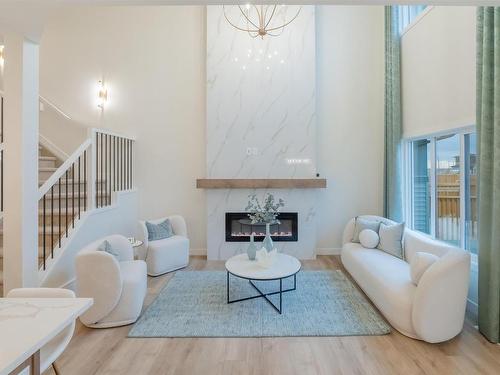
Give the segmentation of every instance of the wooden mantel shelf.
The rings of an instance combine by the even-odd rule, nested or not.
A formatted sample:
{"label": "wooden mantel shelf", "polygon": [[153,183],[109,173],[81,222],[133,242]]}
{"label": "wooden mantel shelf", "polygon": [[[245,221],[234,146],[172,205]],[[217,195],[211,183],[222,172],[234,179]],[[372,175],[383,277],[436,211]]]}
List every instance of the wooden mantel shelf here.
{"label": "wooden mantel shelf", "polygon": [[312,178],[310,179],[197,179],[196,187],[200,189],[268,189],[272,188],[277,189],[308,189],[327,188],[327,180],[322,178]]}

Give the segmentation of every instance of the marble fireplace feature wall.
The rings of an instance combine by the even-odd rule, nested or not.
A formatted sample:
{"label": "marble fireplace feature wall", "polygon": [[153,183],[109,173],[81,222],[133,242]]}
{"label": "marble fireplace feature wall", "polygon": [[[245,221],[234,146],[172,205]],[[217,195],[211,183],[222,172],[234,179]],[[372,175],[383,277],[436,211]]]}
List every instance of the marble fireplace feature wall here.
{"label": "marble fireplace feature wall", "polygon": [[[278,37],[252,38],[246,33],[234,29],[226,20],[221,6],[207,6],[207,119],[206,178],[313,178],[316,174],[315,50],[315,23],[314,6],[303,6],[299,16]],[[315,222],[316,194],[315,190],[264,190],[227,189],[223,190],[207,190],[207,251],[209,259],[224,259],[245,249],[246,244],[225,242],[225,212],[244,210],[250,193],[256,193],[262,197],[267,191],[286,200],[284,211],[298,212],[299,222],[299,242],[275,244],[282,250],[302,258],[313,258],[316,242],[316,226]],[[237,7],[225,7],[234,19],[240,16]],[[279,9],[288,9],[291,15],[296,8],[292,6]]]}

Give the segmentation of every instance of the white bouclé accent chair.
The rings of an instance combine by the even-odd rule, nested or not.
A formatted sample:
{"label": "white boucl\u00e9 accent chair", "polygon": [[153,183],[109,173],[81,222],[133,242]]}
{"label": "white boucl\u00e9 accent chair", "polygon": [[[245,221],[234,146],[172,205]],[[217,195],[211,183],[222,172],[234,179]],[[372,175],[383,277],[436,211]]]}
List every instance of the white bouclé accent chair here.
{"label": "white boucl\u00e9 accent chair", "polygon": [[[133,260],[133,249],[129,241],[122,235],[112,235],[94,242],[79,252],[76,258],[76,280],[78,297],[89,297],[95,299],[92,307],[79,317],[82,323],[90,328],[105,328],[125,325],[134,323],[140,315],[147,289],[147,282],[146,263],[141,260]],[[98,249],[106,239],[114,250],[119,254],[118,258],[107,252]]]}
{"label": "white boucl\u00e9 accent chair", "polygon": [[[53,366],[55,374],[59,374],[55,362],[57,359],[64,351],[70,342],[75,329],[75,322],[74,320],[56,336],[41,348],[40,353],[40,372],[43,373],[51,366]],[[7,294],[6,298],[75,298],[75,295],[73,291],[67,289],[55,288],[20,288],[18,289],[13,289]]]}
{"label": "white boucl\u00e9 accent chair", "polygon": [[169,218],[174,235],[171,237],[159,240],[149,241],[147,228],[144,221],[140,221],[141,232],[143,236],[143,245],[145,249],[145,259],[147,266],[148,275],[153,276],[157,276],[186,267],[189,262],[189,242],[186,223],[183,217],[179,215],[174,215],[153,220],[147,220],[149,223],[158,224]]}
{"label": "white boucl\u00e9 accent chair", "polygon": [[[341,258],[343,265],[392,326],[404,335],[432,343],[447,341],[460,333],[463,327],[469,283],[470,263],[470,254],[466,251],[432,239],[413,230],[405,229],[403,244],[405,261],[377,249],[364,248],[361,244],[351,242],[356,219],[351,219],[344,230]],[[416,286],[411,277],[410,266],[412,258],[418,251],[433,254],[439,258],[425,271]],[[377,216],[360,216],[364,219],[395,223]]]}

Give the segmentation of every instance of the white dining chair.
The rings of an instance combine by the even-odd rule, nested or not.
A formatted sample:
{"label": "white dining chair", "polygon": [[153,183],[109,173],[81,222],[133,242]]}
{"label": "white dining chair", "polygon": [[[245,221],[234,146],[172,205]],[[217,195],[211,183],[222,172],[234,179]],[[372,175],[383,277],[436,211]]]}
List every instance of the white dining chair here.
{"label": "white dining chair", "polygon": [[[55,337],[40,349],[40,373],[42,373],[52,366],[56,375],[60,374],[55,362],[57,359],[64,351],[68,345],[73,335],[75,328],[75,321],[73,321]],[[13,289],[7,294],[6,298],[75,298],[75,295],[73,291],[67,289],[57,288],[20,288],[18,289]]]}

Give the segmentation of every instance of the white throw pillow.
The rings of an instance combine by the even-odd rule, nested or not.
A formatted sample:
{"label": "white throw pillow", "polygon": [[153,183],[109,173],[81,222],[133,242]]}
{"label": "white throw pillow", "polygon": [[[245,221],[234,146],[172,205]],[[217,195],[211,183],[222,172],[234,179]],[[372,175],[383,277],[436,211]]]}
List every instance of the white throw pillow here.
{"label": "white throw pillow", "polygon": [[360,242],[363,247],[368,248],[376,248],[379,243],[379,235],[373,230],[369,229],[365,229],[360,232],[359,237]]}
{"label": "white throw pillow", "polygon": [[421,278],[427,269],[439,259],[436,255],[424,252],[416,252],[412,258],[410,264],[410,274],[412,282],[417,286]]}

